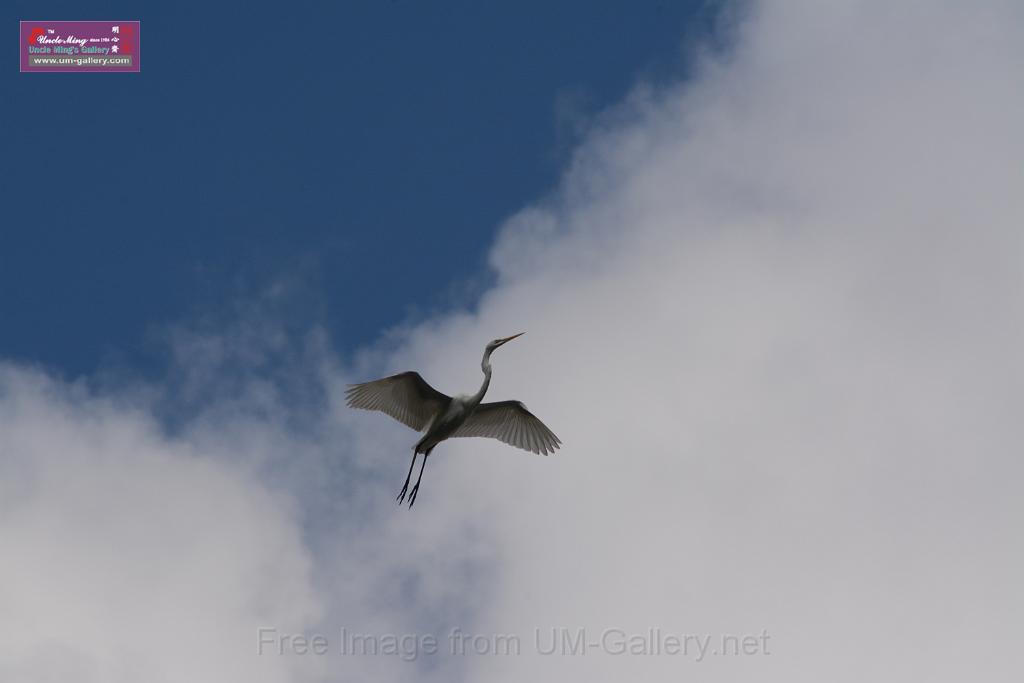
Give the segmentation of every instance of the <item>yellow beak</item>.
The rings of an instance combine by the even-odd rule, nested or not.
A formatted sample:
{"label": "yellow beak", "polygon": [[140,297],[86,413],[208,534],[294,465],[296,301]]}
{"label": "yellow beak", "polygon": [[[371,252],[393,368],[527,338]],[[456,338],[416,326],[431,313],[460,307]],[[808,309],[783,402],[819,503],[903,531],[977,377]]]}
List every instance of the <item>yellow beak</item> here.
{"label": "yellow beak", "polygon": [[526,333],[519,333],[506,338],[504,338],[499,340],[499,342],[498,346],[502,345],[516,338],[521,336]]}

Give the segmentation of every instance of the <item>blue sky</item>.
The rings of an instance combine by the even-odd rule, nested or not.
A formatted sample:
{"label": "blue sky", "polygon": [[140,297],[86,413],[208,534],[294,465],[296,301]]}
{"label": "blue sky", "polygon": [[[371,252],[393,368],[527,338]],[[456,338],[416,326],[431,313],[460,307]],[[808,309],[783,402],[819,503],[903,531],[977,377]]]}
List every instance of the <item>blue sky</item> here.
{"label": "blue sky", "polygon": [[[390,326],[454,303],[469,303],[487,281],[486,252],[502,219],[553,187],[576,136],[579,120],[619,100],[639,78],[679,77],[691,39],[706,37],[715,16],[712,2],[441,3],[381,2],[247,3],[243,12],[233,3],[90,3],[88,17],[142,19],[142,74],[19,74],[10,63],[1,76],[8,103],[2,116],[3,186],[8,199],[0,263],[1,356],[44,364],[71,376],[110,366],[155,369],[160,325],[211,313],[282,278],[301,281],[306,303],[295,314],[326,324],[340,349],[354,349]],[[85,18],[79,2],[8,2],[6,19]]]}

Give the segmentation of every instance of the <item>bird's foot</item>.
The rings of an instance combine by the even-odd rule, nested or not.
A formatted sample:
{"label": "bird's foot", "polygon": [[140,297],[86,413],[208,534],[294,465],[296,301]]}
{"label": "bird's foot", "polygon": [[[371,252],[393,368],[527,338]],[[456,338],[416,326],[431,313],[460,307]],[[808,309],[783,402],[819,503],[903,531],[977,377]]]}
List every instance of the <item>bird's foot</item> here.
{"label": "bird's foot", "polygon": [[398,503],[401,505],[405,499],[408,488],[409,481],[407,479],[396,499]]}
{"label": "bird's foot", "polygon": [[409,495],[409,507],[412,507],[416,499],[418,492],[419,486],[418,482],[413,488]]}

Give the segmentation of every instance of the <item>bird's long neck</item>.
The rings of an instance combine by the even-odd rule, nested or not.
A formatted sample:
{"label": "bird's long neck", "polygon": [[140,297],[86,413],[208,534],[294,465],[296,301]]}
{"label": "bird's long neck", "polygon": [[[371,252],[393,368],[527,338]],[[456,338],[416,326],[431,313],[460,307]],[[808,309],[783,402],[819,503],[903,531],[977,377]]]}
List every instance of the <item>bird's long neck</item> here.
{"label": "bird's long neck", "polygon": [[490,360],[491,348],[485,351],[482,361],[481,366],[484,375],[484,379],[480,388],[477,393],[473,395],[472,399],[475,405],[480,403],[489,387],[492,371],[489,358]]}

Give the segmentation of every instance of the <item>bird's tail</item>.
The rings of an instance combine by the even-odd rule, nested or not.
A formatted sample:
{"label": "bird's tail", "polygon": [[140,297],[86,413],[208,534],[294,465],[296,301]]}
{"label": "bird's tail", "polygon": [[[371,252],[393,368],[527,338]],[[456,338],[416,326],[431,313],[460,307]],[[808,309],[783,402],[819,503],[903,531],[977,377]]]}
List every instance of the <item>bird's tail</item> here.
{"label": "bird's tail", "polygon": [[422,454],[425,456],[429,456],[430,452],[436,447],[437,443],[428,443],[426,435],[415,445],[415,454]]}

